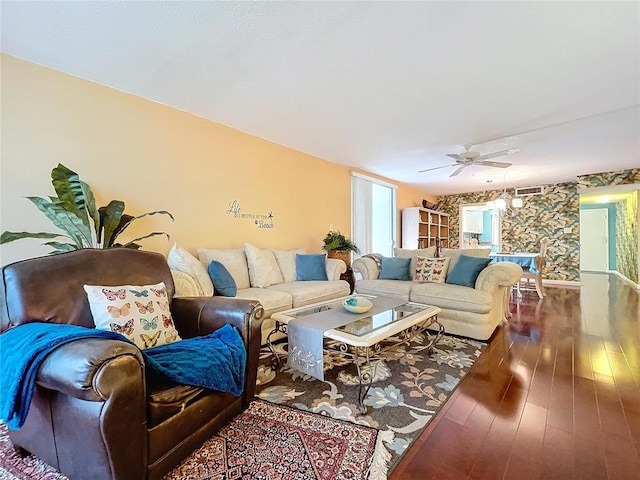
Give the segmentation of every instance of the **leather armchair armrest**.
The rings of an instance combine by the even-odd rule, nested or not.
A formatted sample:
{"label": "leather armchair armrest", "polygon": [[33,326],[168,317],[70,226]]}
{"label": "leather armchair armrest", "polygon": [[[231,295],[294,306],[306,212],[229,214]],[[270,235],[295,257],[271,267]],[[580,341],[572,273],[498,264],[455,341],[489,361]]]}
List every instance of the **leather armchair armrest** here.
{"label": "leather armchair armrest", "polygon": [[244,340],[247,353],[247,361],[243,399],[243,406],[246,407],[255,394],[257,372],[261,343],[261,327],[264,315],[264,309],[258,301],[215,296],[213,297],[192,297],[174,298],[172,302],[172,314],[176,328],[183,338],[206,335],[222,327],[227,323],[237,328]]}
{"label": "leather armchair armrest", "polygon": [[340,275],[346,272],[347,268],[346,264],[343,260],[339,259],[331,258],[327,258],[326,261],[325,267],[328,279],[329,280],[340,280]]}
{"label": "leather armchair armrest", "polygon": [[354,272],[360,273],[363,280],[373,280],[378,279],[379,275],[379,269],[376,262],[372,259],[367,257],[362,257],[355,260],[352,264],[352,268]]}
{"label": "leather armchair armrest", "polygon": [[[140,350],[134,345],[125,341],[109,340],[94,338],[86,338],[73,341],[59,346],[46,357],[39,368],[36,378],[37,383],[45,388],[58,391],[70,396],[84,400],[93,401],[105,401],[123,382],[136,382],[137,388],[144,389],[144,361]],[[124,375],[105,376],[104,373],[113,362],[131,364],[134,378],[128,378]]]}
{"label": "leather armchair armrest", "polygon": [[[147,442],[146,391],[144,360],[140,350],[134,345],[125,341],[89,338],[73,341],[59,346],[44,359],[36,377],[37,383],[43,387],[57,391],[66,396],[97,403],[93,408],[80,408],[76,402],[60,398],[51,414],[58,417],[55,422],[61,430],[74,431],[82,438],[81,448],[64,454],[67,462],[76,463],[97,458],[102,454],[110,460],[109,469],[112,473],[108,478],[144,478],[146,469]],[[93,432],[85,439],[82,433],[89,430]]]}
{"label": "leather armchair armrest", "polygon": [[512,262],[497,262],[489,265],[479,273],[475,286],[476,290],[490,291],[496,287],[510,287],[518,282],[522,275],[522,268],[518,265]]}
{"label": "leather armchair armrest", "polygon": [[228,323],[237,328],[245,339],[248,339],[248,327],[250,323],[252,327],[257,323],[261,324],[264,311],[263,307],[258,301],[233,298],[229,297],[213,296],[215,297],[187,297],[173,298],[171,309],[172,316],[176,327],[181,337],[186,338],[208,335]]}

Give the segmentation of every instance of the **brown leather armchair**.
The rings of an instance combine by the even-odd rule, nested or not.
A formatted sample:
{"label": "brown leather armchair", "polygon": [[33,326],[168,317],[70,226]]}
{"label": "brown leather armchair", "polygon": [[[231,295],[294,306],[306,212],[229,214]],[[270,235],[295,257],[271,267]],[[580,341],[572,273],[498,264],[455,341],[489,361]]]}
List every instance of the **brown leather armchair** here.
{"label": "brown leather armchair", "polygon": [[247,351],[244,393],[241,397],[164,380],[145,380],[145,365],[140,351],[133,345],[124,341],[91,338],[73,341],[58,347],[46,357],[37,374],[35,392],[23,429],[9,432],[14,445],[32,453],[72,479],[86,480],[95,479],[157,479],[163,476],[248,405],[254,395],[261,335],[263,307],[255,301],[215,297],[205,298],[173,298],[174,284],[165,258],[160,254],[120,248],[102,250],[88,249],[22,261],[2,267],[0,292],[1,317],[0,332],[31,322],[47,322],[95,327],[83,285],[143,285],[165,282],[175,325],[182,338],[206,335],[228,323],[237,328],[243,337]]}

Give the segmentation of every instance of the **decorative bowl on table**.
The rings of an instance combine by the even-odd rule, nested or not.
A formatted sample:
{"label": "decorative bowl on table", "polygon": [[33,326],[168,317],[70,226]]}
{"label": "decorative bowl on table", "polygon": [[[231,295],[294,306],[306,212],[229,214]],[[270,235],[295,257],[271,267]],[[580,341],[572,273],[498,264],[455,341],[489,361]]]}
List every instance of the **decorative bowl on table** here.
{"label": "decorative bowl on table", "polygon": [[342,303],[343,307],[348,311],[354,313],[364,313],[368,311],[372,308],[373,304],[370,300],[365,297],[352,297],[345,299]]}

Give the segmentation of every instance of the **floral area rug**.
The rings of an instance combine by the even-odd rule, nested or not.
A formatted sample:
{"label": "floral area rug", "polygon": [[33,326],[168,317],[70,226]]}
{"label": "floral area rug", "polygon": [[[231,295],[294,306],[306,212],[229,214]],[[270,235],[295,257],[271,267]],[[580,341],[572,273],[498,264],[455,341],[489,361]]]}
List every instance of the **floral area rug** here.
{"label": "floral area rug", "polygon": [[[164,480],[220,480],[243,479],[268,480],[331,480],[335,479],[380,480],[387,478],[385,466],[388,458],[378,431],[375,429],[314,414],[297,409],[256,400],[250,404],[249,408],[237,416],[215,436],[194,452],[179,466],[166,476]],[[9,439],[6,426],[0,424],[0,480],[63,480],[67,478],[45,463],[31,456],[22,458],[16,454]]]}
{"label": "floral area rug", "polygon": [[8,427],[2,422],[0,422],[0,480],[66,480],[67,478],[52,467],[40,460],[30,455],[24,457],[17,454],[14,449],[8,434]]}
{"label": "floral area rug", "polygon": [[279,369],[275,366],[271,352],[267,347],[263,347],[258,375],[258,398],[279,404],[286,404],[301,410],[320,414],[374,428],[379,430],[385,447],[390,455],[389,473],[393,470],[409,447],[446,401],[487,345],[481,342],[444,335],[435,346],[434,351],[430,356],[425,346],[428,342],[424,336],[419,335],[408,345],[394,347],[383,353],[380,359],[372,362],[374,373],[373,383],[364,400],[367,410],[367,414],[361,414],[358,405],[358,380],[355,366],[345,357],[337,353],[325,352],[325,381],[323,382],[287,366],[287,341],[274,345],[276,352],[282,363]]}
{"label": "floral area rug", "polygon": [[[195,452],[180,466],[164,479],[202,479],[313,480],[351,479],[356,480],[380,480],[386,478],[384,451],[376,429],[313,414],[289,407],[258,401],[251,402],[250,407],[235,418],[199,450]],[[212,474],[220,471],[218,476]]]}

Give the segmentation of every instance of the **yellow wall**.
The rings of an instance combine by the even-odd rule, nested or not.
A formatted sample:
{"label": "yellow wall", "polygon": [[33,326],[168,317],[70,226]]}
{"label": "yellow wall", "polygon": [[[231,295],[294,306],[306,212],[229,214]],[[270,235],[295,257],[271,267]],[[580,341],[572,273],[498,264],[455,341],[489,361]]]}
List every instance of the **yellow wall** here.
{"label": "yellow wall", "polygon": [[[59,162],[74,170],[92,187],[99,207],[116,198],[126,202],[126,213],[135,215],[152,210],[166,209],[176,217],[174,224],[164,216],[147,217],[133,224],[124,241],[156,230],[171,233],[171,243],[159,237],[143,241],[144,248],[166,253],[174,240],[193,251],[195,247],[238,247],[247,241],[259,247],[304,248],[311,252],[321,250],[322,240],[330,225],[344,233],[350,233],[350,168],[329,162],[156,103],[7,56],[1,55],[2,105],[0,192],[0,231],[56,231],[45,217],[23,196],[54,194],[48,174]],[[48,253],[39,240],[21,240],[0,247],[1,264]],[[275,228],[258,229],[253,219],[238,219],[226,213],[234,199],[241,206],[241,213],[263,215],[273,212]],[[435,202],[435,197],[405,185],[398,185],[397,209],[419,205],[423,197]]]}

